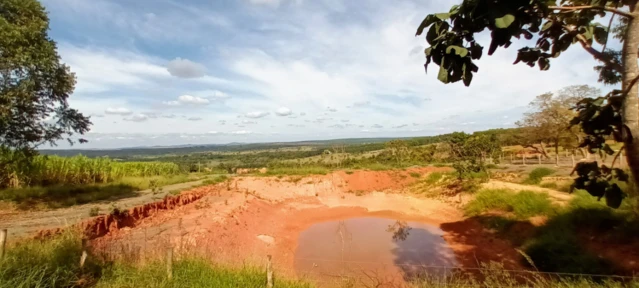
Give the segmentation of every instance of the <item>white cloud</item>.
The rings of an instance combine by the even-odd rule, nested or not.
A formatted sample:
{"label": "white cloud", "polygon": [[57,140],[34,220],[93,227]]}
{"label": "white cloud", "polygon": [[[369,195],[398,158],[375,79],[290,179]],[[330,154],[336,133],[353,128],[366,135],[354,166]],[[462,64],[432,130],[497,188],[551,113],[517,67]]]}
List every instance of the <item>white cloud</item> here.
{"label": "white cloud", "polygon": [[197,78],[205,76],[205,70],[206,70],[204,66],[198,63],[193,62],[187,59],[183,59],[178,57],[171,61],[167,65],[167,71],[173,76],[180,78]]}
{"label": "white cloud", "polygon": [[200,117],[191,117],[186,120],[191,121],[199,121],[203,119]]}
{"label": "white cloud", "polygon": [[162,102],[164,105],[171,106],[179,106],[180,104],[180,102],[178,101],[164,101]]}
{"label": "white cloud", "polygon": [[128,121],[139,122],[143,122],[149,119],[148,115],[142,114],[136,114],[129,118],[124,118],[124,120]]}
{"label": "white cloud", "polygon": [[215,131],[209,131],[206,133],[211,134],[218,134],[221,132]]}
{"label": "white cloud", "polygon": [[170,119],[177,117],[175,114],[163,114],[161,117],[165,118]]}
{"label": "white cloud", "polygon": [[243,119],[242,124],[256,124],[258,123],[254,121],[244,120]]}
{"label": "white cloud", "polygon": [[239,131],[234,131],[230,132],[230,134],[241,135],[253,134],[252,133],[251,131],[243,130],[237,130]]}
{"label": "white cloud", "polygon": [[133,113],[129,109],[121,107],[108,107],[105,111],[104,113],[106,114],[115,115],[130,115]]}
{"label": "white cloud", "polygon": [[279,116],[288,116],[292,114],[292,110],[286,107],[281,107],[276,110],[275,114]]}
{"label": "white cloud", "polygon": [[260,111],[255,111],[253,112],[249,112],[245,114],[245,117],[250,118],[256,119],[258,118],[262,118],[270,114],[268,112]]}
{"label": "white cloud", "polygon": [[409,126],[406,124],[400,124],[402,125],[393,126],[393,128],[398,129],[399,128],[403,128]]}
{"label": "white cloud", "polygon": [[375,124],[370,127],[372,128],[379,129],[383,128],[383,126],[379,124]]}
{"label": "white cloud", "polygon": [[204,98],[199,97],[190,95],[182,95],[178,97],[178,99],[179,103],[184,104],[200,105],[204,105],[209,104],[209,100]]}

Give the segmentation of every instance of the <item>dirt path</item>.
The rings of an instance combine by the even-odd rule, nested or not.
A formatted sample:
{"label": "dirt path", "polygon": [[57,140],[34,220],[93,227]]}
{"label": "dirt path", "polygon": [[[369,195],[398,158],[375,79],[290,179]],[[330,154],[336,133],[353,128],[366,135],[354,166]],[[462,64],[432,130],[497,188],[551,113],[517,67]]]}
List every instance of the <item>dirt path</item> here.
{"label": "dirt path", "polygon": [[26,211],[16,210],[6,213],[0,214],[0,228],[4,228],[8,229],[8,237],[9,241],[17,239],[21,237],[34,234],[37,230],[58,228],[78,223],[83,220],[91,218],[89,211],[93,208],[98,208],[101,214],[109,213],[115,206],[119,209],[124,210],[162,199],[173,190],[184,190],[200,184],[206,179],[201,180],[175,184],[162,187],[162,192],[154,194],[150,189],[144,190],[137,192],[137,196],[115,200],[106,200],[93,203],[78,205],[66,208],[42,211]]}

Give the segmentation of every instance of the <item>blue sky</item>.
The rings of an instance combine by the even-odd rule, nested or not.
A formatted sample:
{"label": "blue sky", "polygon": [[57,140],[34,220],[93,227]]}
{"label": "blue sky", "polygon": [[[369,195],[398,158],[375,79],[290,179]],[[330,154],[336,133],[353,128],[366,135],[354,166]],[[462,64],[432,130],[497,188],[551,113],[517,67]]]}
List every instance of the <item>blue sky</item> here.
{"label": "blue sky", "polygon": [[[570,85],[587,84],[599,87],[592,58],[576,44],[558,59],[553,60],[550,71],[543,72],[525,65],[512,65],[517,50],[524,43],[516,43],[507,50],[502,49],[478,62],[480,69],[470,89],[460,83],[444,85],[433,74],[425,75],[423,67],[425,40],[414,36],[415,29],[427,13],[447,11],[456,1],[294,0],[135,0],[42,0],[51,18],[50,36],[57,41],[60,55],[77,75],[76,89],[69,101],[71,106],[92,117],[94,125],[86,138],[91,142],[76,147],[93,148],[214,143],[284,141],[354,137],[384,137],[430,135],[459,131],[470,131],[513,126],[534,96]],[[59,148],[69,147],[61,141]]]}

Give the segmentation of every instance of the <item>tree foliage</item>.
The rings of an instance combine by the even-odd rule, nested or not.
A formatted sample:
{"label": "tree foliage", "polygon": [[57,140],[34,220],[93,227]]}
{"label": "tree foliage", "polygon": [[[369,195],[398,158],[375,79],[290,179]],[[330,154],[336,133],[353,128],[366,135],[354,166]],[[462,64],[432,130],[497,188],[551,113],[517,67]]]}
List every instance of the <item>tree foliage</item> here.
{"label": "tree foliage", "polygon": [[[609,28],[593,20],[600,16],[606,16],[604,8],[623,6],[626,1],[584,0],[559,0],[561,7],[555,7],[557,0],[465,0],[459,5],[455,5],[446,13],[429,14],[418,27],[416,35],[421,35],[426,31],[425,37],[430,47],[426,48],[426,70],[431,62],[439,66],[438,79],[446,84],[462,80],[466,86],[470,85],[479,67],[474,63],[484,55],[484,45],[477,41],[476,35],[486,30],[490,31],[491,40],[486,54],[491,55],[500,47],[508,48],[517,39],[523,38],[530,40],[536,37],[536,46],[520,48],[515,63],[523,63],[532,67],[537,66],[542,70],[549,70],[552,58],[558,57],[572,45],[579,43],[597,59],[601,61],[608,71],[601,72],[610,73],[610,69],[619,73],[620,64],[609,56],[596,50],[592,46],[594,41],[604,46],[608,41]],[[582,9],[572,9],[564,7],[582,7],[589,6]],[[615,30],[620,38],[623,32]]]}
{"label": "tree foliage", "polygon": [[534,144],[538,144],[541,153],[548,158],[544,146],[551,143],[555,146],[555,153],[558,154],[558,149],[561,144],[567,148],[576,148],[583,137],[582,133],[578,127],[571,126],[571,122],[578,113],[573,109],[579,101],[588,98],[594,98],[599,96],[599,89],[594,88],[587,85],[577,85],[563,88],[556,93],[545,93],[536,97],[529,105],[531,111],[524,114],[523,119],[515,124],[523,128],[523,140],[526,144],[523,146],[537,148]]}
{"label": "tree foliage", "polygon": [[[49,20],[43,6],[37,0],[2,0],[0,4],[0,146],[30,152],[43,144],[55,145],[56,141],[63,139],[73,143],[71,136],[75,133],[83,134],[89,130],[90,120],[75,109],[71,109],[67,101],[74,89],[75,77],[66,65],[62,64],[56,50],[56,43],[48,37]],[[79,142],[86,142],[81,138]]]}
{"label": "tree foliage", "polygon": [[[438,79],[446,84],[462,80],[467,87],[480,67],[474,63],[483,56],[485,44],[479,43],[477,35],[485,31],[490,31],[490,41],[486,55],[491,55],[500,47],[507,48],[518,39],[535,40],[535,46],[519,48],[514,64],[521,63],[544,70],[549,70],[552,58],[557,58],[572,45],[578,44],[601,64],[594,68],[599,74],[599,81],[608,84],[622,83],[624,90],[615,90],[605,97],[581,100],[577,105],[578,116],[571,124],[579,125],[586,135],[582,145],[593,151],[611,152],[602,139],[612,136],[616,139],[625,143],[628,159],[635,183],[639,182],[639,142],[633,140],[632,134],[639,135],[638,92],[635,85],[639,79],[639,67],[637,63],[639,40],[639,6],[637,0],[462,0],[461,5],[455,5],[447,12],[428,15],[418,27],[416,35],[421,35],[426,31],[425,39],[430,46],[425,51],[426,58],[425,69],[432,62],[439,66]],[[603,180],[614,176],[610,168],[603,166],[597,170],[577,169],[586,174],[580,176],[591,180],[575,183],[582,186],[592,184],[591,175],[600,175]],[[622,51],[611,50],[607,46],[610,35],[624,43]],[[611,15],[608,25],[597,22],[598,18]],[[619,17],[618,25],[612,27],[614,15]],[[591,189],[612,189],[601,185]],[[601,46],[600,50],[594,48],[595,42]]]}

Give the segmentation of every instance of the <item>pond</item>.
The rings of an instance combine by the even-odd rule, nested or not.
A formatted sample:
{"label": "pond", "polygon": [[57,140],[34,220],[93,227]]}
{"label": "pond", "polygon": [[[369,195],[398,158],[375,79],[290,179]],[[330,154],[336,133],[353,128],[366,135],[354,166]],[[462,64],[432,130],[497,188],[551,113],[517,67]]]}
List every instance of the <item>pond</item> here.
{"label": "pond", "polygon": [[399,220],[373,217],[363,217],[329,222],[317,223],[300,233],[295,256],[295,268],[298,275],[307,278],[321,279],[321,281],[370,281],[369,285],[375,285],[377,281],[390,282],[394,283],[408,281],[423,274],[436,275],[443,275],[447,269],[443,267],[452,267],[457,265],[454,254],[443,238],[443,231],[436,226],[417,222],[408,222]]}

